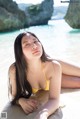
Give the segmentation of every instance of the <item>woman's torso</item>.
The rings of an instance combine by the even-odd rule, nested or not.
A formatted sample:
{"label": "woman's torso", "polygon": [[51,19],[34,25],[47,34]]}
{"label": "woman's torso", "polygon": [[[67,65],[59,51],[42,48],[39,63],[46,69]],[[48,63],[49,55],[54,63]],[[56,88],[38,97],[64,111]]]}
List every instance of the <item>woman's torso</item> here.
{"label": "woman's torso", "polygon": [[[49,90],[49,87],[51,75],[53,62],[49,62],[47,61],[44,63],[42,63],[42,69],[34,73],[35,72],[27,74],[26,73],[27,79],[29,82],[32,88],[32,92],[35,93],[42,89],[43,90]],[[16,76],[15,72],[15,68],[12,64],[10,74],[11,76],[9,77],[13,77],[11,79],[14,85],[13,87],[15,87],[15,89],[12,89],[15,91],[13,91],[15,96],[16,92],[16,88],[17,90],[16,84],[16,80],[15,77],[16,79],[15,75]]]}
{"label": "woman's torso", "polygon": [[50,81],[49,76],[50,69],[51,65],[50,67],[51,63],[50,62],[46,62],[41,64],[42,66],[41,70],[38,71],[34,73],[34,72],[30,74],[31,73],[29,73],[27,78],[32,87],[32,92],[35,93],[39,91],[40,90],[49,90],[49,85]]}

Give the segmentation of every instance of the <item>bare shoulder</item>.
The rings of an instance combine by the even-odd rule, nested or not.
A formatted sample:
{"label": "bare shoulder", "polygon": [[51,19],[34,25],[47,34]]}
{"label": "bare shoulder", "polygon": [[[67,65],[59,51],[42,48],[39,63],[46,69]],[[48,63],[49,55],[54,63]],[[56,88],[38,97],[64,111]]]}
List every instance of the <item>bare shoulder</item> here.
{"label": "bare shoulder", "polygon": [[16,68],[15,69],[15,64],[14,63],[10,65],[9,70],[9,74],[15,74]]}
{"label": "bare shoulder", "polygon": [[54,72],[54,74],[61,72],[62,72],[61,65],[58,61],[55,60],[52,62],[53,66],[52,65]]}
{"label": "bare shoulder", "polygon": [[55,68],[61,67],[60,63],[58,61],[54,60],[52,60],[54,61],[46,62],[45,66],[47,70],[51,70]]}
{"label": "bare shoulder", "polygon": [[59,70],[61,70],[61,66],[59,62],[55,60],[54,60],[50,62],[46,62],[45,64],[45,68],[46,70],[45,71],[47,75],[47,77],[49,77],[54,74],[55,74],[55,70],[57,72]]}
{"label": "bare shoulder", "polygon": [[61,69],[61,66],[59,62],[55,60],[54,61],[53,59],[52,64],[54,68],[60,67]]}

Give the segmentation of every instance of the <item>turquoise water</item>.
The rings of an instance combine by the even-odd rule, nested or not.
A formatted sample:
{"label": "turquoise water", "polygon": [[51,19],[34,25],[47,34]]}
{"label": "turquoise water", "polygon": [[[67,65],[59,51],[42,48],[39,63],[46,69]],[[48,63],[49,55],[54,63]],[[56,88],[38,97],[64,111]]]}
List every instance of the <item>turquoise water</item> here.
{"label": "turquoise water", "polygon": [[8,89],[7,91],[8,81],[8,69],[10,65],[10,64],[14,62],[14,53],[13,46],[15,38],[18,34],[24,31],[30,31],[36,34],[44,46],[45,49],[47,53],[48,54],[52,57],[54,58],[58,58],[69,62],[72,62],[77,65],[80,65],[80,30],[74,29],[73,29],[70,27],[68,25],[64,20],[56,20],[54,21],[49,21],[48,25],[39,26],[31,27],[26,29],[22,29],[17,31],[5,33],[0,34],[0,110],[2,109],[7,102],[8,100],[8,95],[7,97]]}

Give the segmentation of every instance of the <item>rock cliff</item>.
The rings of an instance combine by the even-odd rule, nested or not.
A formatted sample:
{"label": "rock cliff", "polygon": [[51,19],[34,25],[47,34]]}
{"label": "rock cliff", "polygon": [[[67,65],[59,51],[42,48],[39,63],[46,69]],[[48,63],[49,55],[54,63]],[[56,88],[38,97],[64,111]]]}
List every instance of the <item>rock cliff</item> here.
{"label": "rock cliff", "polygon": [[25,13],[23,11],[19,10],[18,5],[14,2],[11,0],[0,0],[0,31],[7,31],[16,29],[23,28],[26,22],[26,21],[23,20],[27,17],[26,16]]}
{"label": "rock cliff", "polygon": [[28,26],[37,25],[47,24],[48,22],[49,19],[50,21],[53,11],[53,0],[45,0],[40,4],[34,5],[30,5],[28,8],[27,6],[25,10],[24,10],[27,17]]}
{"label": "rock cliff", "polygon": [[51,17],[53,12],[53,0],[44,0],[41,4],[33,5],[32,4],[28,6],[29,5],[26,5],[24,10],[19,8],[17,4],[15,4],[17,3],[12,1],[14,0],[0,0],[0,32],[9,31],[18,29],[27,27],[35,25],[47,24]]}
{"label": "rock cliff", "polygon": [[70,0],[70,1],[67,13],[65,17],[64,18],[67,23],[73,28],[78,29],[80,29],[80,0]]}

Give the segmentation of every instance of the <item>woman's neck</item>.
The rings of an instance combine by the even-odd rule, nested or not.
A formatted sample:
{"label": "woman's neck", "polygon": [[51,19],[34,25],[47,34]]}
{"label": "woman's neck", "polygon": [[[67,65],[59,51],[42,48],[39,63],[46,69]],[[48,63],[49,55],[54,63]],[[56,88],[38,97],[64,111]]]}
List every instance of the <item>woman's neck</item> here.
{"label": "woman's neck", "polygon": [[28,62],[28,71],[30,71],[34,72],[40,70],[42,68],[42,64],[41,60],[34,60],[36,61],[32,61]]}

